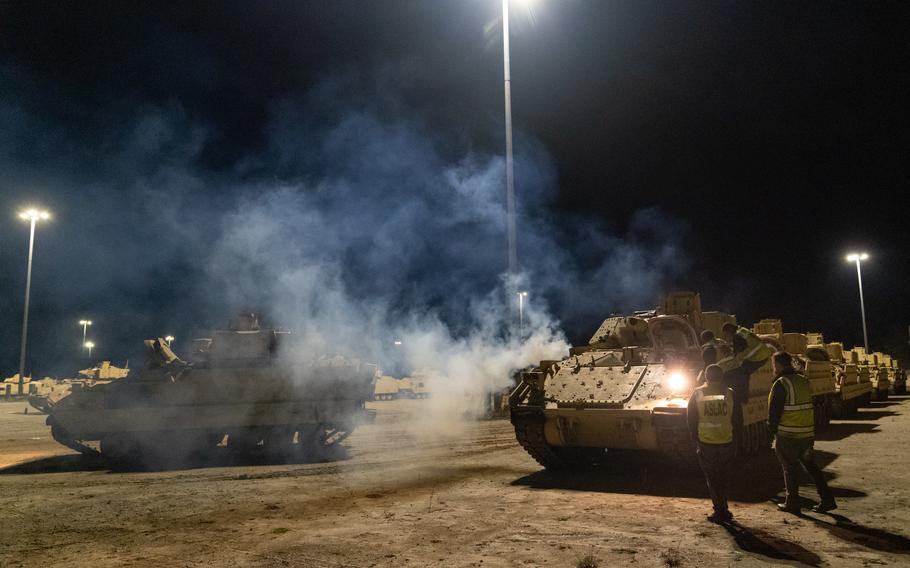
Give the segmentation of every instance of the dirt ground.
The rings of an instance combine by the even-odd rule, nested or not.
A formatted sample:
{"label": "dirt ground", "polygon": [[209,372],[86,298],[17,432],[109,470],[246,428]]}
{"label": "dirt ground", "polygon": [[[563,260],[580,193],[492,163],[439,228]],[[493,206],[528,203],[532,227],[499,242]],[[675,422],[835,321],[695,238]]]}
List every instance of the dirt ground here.
{"label": "dirt ground", "polygon": [[[166,471],[113,471],[101,460],[84,458],[52,442],[42,414],[23,414],[24,403],[0,403],[0,566],[446,566],[576,566],[588,555],[592,566],[738,566],[795,565],[834,566],[910,565],[910,470],[910,399],[898,398],[863,410],[856,420],[835,422],[828,438],[816,444],[840,503],[837,515],[806,514],[802,519],[777,512],[771,500],[781,493],[782,482],[774,458],[743,463],[731,508],[739,524],[726,528],[705,521],[710,504],[701,478],[670,472],[653,461],[633,456],[617,456],[610,468],[592,473],[558,476],[544,472],[517,444],[508,421],[472,422],[450,436],[427,435],[424,422],[413,420],[428,408],[426,400],[376,402],[377,422],[361,428],[345,442],[347,454],[332,463],[251,465],[246,464]],[[803,496],[815,499],[813,487],[803,487]]]}

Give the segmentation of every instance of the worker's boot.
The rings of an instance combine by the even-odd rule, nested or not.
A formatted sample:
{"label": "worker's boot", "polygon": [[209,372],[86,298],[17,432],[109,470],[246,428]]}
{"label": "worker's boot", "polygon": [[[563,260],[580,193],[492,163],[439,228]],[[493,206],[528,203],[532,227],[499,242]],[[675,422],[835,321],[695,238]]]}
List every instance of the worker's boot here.
{"label": "worker's boot", "polygon": [[833,496],[829,495],[821,499],[820,503],[811,508],[813,511],[819,513],[826,513],[833,510],[837,508],[837,504]]}
{"label": "worker's boot", "polygon": [[779,503],[777,506],[780,511],[790,513],[796,515],[801,515],[801,509],[798,497],[792,498],[788,496],[786,500],[782,503]]}
{"label": "worker's boot", "polygon": [[715,509],[712,515],[709,515],[707,518],[710,522],[718,524],[731,521],[733,517],[732,513],[727,509]]}

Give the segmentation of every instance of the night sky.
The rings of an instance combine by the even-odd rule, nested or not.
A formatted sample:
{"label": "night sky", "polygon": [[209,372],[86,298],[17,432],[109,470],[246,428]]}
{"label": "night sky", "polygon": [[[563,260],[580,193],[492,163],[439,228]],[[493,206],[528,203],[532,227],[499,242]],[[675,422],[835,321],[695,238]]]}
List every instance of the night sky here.
{"label": "night sky", "polygon": [[[101,357],[134,360],[144,338],[173,332],[182,341],[226,320],[238,306],[264,301],[253,280],[222,297],[226,274],[212,275],[213,259],[225,254],[226,222],[267,187],[307,193],[304,209],[320,208],[320,218],[346,246],[301,256],[337,264],[352,298],[382,295],[395,313],[434,308],[457,329],[457,309],[449,300],[488,292],[507,259],[497,228],[475,232],[480,212],[460,226],[447,224],[459,211],[445,198],[428,198],[409,209],[392,256],[377,255],[365,223],[394,224],[394,217],[352,211],[390,211],[424,191],[424,182],[468,170],[462,190],[470,195],[475,179],[498,186],[504,144],[500,10],[497,0],[296,2],[2,2],[0,8],[0,375],[16,373],[28,230],[14,215],[22,205],[38,203],[53,211],[54,221],[39,227],[34,270],[30,365],[39,374],[65,374],[78,367],[79,318],[92,318]],[[662,290],[701,290],[704,307],[732,311],[744,322],[780,316],[787,331],[822,330],[828,339],[861,344],[856,273],[843,257],[850,249],[870,252],[862,271],[872,348],[906,351],[910,314],[906,193],[910,176],[910,131],[906,109],[910,92],[910,7],[901,3],[742,3],[536,0],[530,13],[515,1],[512,25],[513,114],[516,133],[516,190],[522,209],[520,263],[536,273],[540,297],[572,341],[583,341],[609,312],[653,306]],[[343,201],[319,191],[351,190]],[[273,274],[253,262],[247,273]],[[340,170],[345,183],[325,186]]]}

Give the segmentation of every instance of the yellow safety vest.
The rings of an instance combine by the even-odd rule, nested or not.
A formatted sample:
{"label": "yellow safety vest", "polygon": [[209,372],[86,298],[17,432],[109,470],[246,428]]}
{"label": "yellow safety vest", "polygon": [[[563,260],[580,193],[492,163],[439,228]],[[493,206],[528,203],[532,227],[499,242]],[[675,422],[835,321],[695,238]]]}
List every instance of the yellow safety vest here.
{"label": "yellow safety vest", "polygon": [[732,347],[725,341],[722,339],[716,338],[711,340],[701,347],[704,347],[710,344],[715,350],[717,354],[717,359],[722,359],[731,355],[732,353]]}
{"label": "yellow safety vest", "polygon": [[741,362],[730,356],[720,360],[716,363],[725,373],[740,366]]}
{"label": "yellow safety vest", "polygon": [[741,361],[761,362],[768,359],[772,354],[770,348],[755,334],[750,330],[743,327],[738,327],[736,334],[745,340],[747,345],[744,351],[735,356]]}
{"label": "yellow safety vest", "polygon": [[697,388],[694,393],[699,414],[698,431],[698,437],[700,442],[708,444],[724,444],[733,442],[733,431],[732,418],[734,407],[733,394],[732,390],[720,384],[710,383]]}
{"label": "yellow safety vest", "polygon": [[786,392],[786,400],[782,417],[778,426],[778,436],[793,438],[814,438],[814,406],[812,393],[808,379],[803,374],[793,373],[778,378],[775,382],[783,385]]}

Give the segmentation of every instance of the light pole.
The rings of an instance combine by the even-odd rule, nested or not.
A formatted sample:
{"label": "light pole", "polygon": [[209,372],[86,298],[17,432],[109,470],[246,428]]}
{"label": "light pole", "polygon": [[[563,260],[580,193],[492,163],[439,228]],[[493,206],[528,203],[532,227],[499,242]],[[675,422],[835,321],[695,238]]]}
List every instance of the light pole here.
{"label": "light pole", "polygon": [[92,350],[95,346],[95,344],[91,341],[89,341],[84,344],[85,347],[88,351],[88,356],[90,360],[91,358],[91,354]]}
{"label": "light pole", "polygon": [[164,338],[167,342],[168,347],[171,347],[171,344],[174,339],[175,339],[174,336],[170,335],[168,335]]}
{"label": "light pole", "polygon": [[37,221],[50,219],[50,215],[47,211],[31,208],[18,214],[21,219],[30,221],[30,233],[28,254],[26,286],[23,319],[21,345],[19,367],[19,394],[24,395],[24,384],[27,338],[29,305],[30,301],[30,291],[35,234]]}
{"label": "light pole", "polygon": [[865,352],[869,354],[869,347],[863,297],[861,273],[861,261],[867,260],[870,256],[864,252],[862,253],[851,253],[846,256],[846,260],[849,262],[855,262],[856,266],[858,282],[862,320]]}
{"label": "light pole", "polygon": [[502,0],[503,24],[503,54],[506,144],[506,189],[508,264],[509,275],[514,276],[517,271],[516,234],[515,205],[513,155],[512,119],[511,106],[510,50],[509,45],[509,0]]}
{"label": "light pole", "polygon": [[79,323],[83,328],[83,353],[85,350],[84,346],[86,342],[87,331],[87,327],[92,325],[92,321],[90,320],[80,320]]}
{"label": "light pole", "polygon": [[519,301],[519,337],[523,337],[523,302],[525,297],[527,297],[528,293],[527,291],[519,291],[517,293]]}

